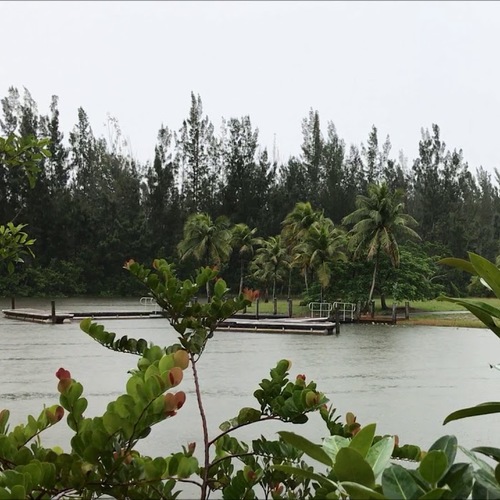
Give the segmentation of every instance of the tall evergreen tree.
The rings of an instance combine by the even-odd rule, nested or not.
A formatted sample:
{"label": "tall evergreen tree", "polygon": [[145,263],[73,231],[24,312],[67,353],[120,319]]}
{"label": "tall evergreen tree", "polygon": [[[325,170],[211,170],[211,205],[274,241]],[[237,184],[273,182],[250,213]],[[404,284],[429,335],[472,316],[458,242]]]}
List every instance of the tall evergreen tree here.
{"label": "tall evergreen tree", "polygon": [[314,111],[311,109],[307,118],[303,118],[302,125],[303,142],[301,147],[302,151],[302,159],[306,173],[306,177],[307,199],[316,205],[319,201],[319,195],[321,188],[323,176],[323,154],[324,140],[321,133],[320,120],[318,110]]}
{"label": "tall evergreen tree", "polygon": [[381,168],[381,163],[378,139],[378,132],[376,127],[373,124],[367,141],[367,146],[362,145],[362,151],[364,159],[364,163],[365,177],[367,184],[372,184],[378,182],[380,178]]}
{"label": "tall evergreen tree", "polygon": [[422,138],[419,144],[419,155],[413,166],[413,181],[414,185],[411,212],[420,223],[420,231],[423,238],[430,241],[439,242],[447,247],[453,256],[464,257],[467,250],[472,250],[471,244],[474,239],[475,227],[471,213],[475,190],[474,181],[463,158],[462,151],[447,151],[445,143],[441,140],[439,127],[435,123],[432,127],[432,136],[428,130],[422,130]]}
{"label": "tall evergreen tree", "polygon": [[336,223],[340,223],[342,217],[347,214],[346,207],[349,207],[349,201],[347,197],[345,178],[345,158],[346,154],[344,141],[338,135],[335,127],[333,123],[329,122],[327,126],[327,137],[323,147],[324,169],[324,181],[320,193],[320,205],[324,208],[325,216],[329,217]]}
{"label": "tall evergreen tree", "polygon": [[182,236],[182,230],[185,217],[181,204],[179,191],[177,183],[178,169],[173,143],[173,135],[169,128],[163,126],[159,129],[153,164],[148,167],[146,175],[146,182],[147,192],[144,202],[149,233],[150,249],[153,257],[174,257],[176,253],[176,245]]}
{"label": "tall evergreen tree", "polygon": [[216,186],[218,175],[217,169],[219,148],[214,133],[214,128],[207,115],[203,118],[203,105],[200,97],[191,92],[191,106],[188,118],[183,122],[177,143],[177,149],[180,161],[181,175],[181,185],[182,193],[188,213],[192,213],[204,211],[213,211],[217,199]]}
{"label": "tall evergreen tree", "polygon": [[221,212],[229,215],[232,221],[238,221],[254,226],[258,221],[261,201],[265,201],[265,188],[261,182],[267,178],[264,172],[264,179],[260,178],[263,172],[259,168],[257,157],[258,137],[258,129],[253,129],[249,116],[240,119],[232,118],[225,122],[223,127],[222,152],[222,201]]}

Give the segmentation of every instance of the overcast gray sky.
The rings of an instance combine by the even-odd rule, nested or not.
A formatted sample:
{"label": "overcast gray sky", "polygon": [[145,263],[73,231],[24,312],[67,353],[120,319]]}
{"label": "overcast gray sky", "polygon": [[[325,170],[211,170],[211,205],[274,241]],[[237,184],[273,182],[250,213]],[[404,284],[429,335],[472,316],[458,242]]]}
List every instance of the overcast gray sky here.
{"label": "overcast gray sky", "polygon": [[429,128],[436,122],[449,149],[462,148],[473,173],[480,164],[490,170],[500,166],[499,128],[500,110],[500,2],[225,2],[43,2],[5,2],[0,2],[2,62],[0,68],[0,96],[5,96],[10,85],[30,90],[42,113],[48,113],[51,95],[59,95],[62,127],[66,136],[77,120],[77,107],[84,107],[97,135],[105,135],[104,123],[108,113],[117,118],[125,136],[130,139],[134,154],[141,162],[151,158],[159,125],[163,124],[177,130],[189,111],[191,90],[201,96],[205,111],[218,129],[222,118],[249,116],[260,132],[260,143],[272,151],[274,133],[282,160],[300,152],[301,122],[311,107],[319,111],[324,131],[329,120],[348,144],[365,142],[372,124],[378,126],[380,142],[389,133],[395,158],[401,148],[410,161],[417,155],[421,127]]}

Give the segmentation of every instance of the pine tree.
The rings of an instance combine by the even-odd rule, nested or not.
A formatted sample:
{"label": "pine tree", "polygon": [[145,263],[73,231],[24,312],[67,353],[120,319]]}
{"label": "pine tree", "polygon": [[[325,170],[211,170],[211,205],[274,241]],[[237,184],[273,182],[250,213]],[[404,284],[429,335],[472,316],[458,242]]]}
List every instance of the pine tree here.
{"label": "pine tree", "polygon": [[191,92],[191,106],[188,119],[184,121],[179,133],[177,144],[177,152],[179,156],[181,169],[181,188],[186,208],[188,213],[193,213],[210,210],[216,205],[216,184],[218,176],[217,164],[219,148],[214,133],[214,128],[207,115],[203,118],[203,108],[201,98]]}
{"label": "pine tree", "polygon": [[153,164],[148,167],[146,175],[146,183],[147,191],[144,202],[146,210],[146,214],[150,246],[151,257],[168,257],[172,258],[175,254],[175,247],[182,235],[183,222],[185,218],[181,207],[179,190],[177,184],[178,170],[173,143],[173,134],[168,127],[163,126],[159,129]]}
{"label": "pine tree", "polygon": [[303,118],[302,126],[303,142],[301,147],[302,151],[302,159],[307,174],[306,181],[307,191],[308,189],[307,197],[312,203],[317,204],[319,200],[319,195],[321,188],[323,173],[323,155],[324,141],[321,132],[319,113],[311,109],[307,118]]}

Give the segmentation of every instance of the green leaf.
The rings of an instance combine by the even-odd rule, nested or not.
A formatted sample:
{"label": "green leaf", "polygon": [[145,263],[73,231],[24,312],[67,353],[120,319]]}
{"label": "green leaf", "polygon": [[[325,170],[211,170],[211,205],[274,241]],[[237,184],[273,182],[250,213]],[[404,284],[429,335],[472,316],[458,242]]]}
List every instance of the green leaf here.
{"label": "green leaf", "polygon": [[489,447],[483,446],[481,447],[476,447],[471,449],[471,451],[483,454],[497,461],[498,462],[500,462],[500,449],[492,447]]}
{"label": "green leaf", "polygon": [[377,479],[389,464],[394,448],[395,438],[387,436],[383,438],[371,447],[366,456],[366,460],[371,467],[374,473],[375,479]]}
{"label": "green leaf", "polygon": [[337,454],[336,460],[333,469],[337,477],[341,481],[346,481],[358,483],[370,488],[375,487],[375,477],[372,468],[364,459],[358,451],[349,447],[347,448],[342,448]]}
{"label": "green leaf", "polygon": [[452,494],[452,498],[469,498],[473,485],[473,468],[471,464],[467,463],[459,463],[457,464],[453,464],[445,476],[438,484],[439,487],[448,486],[451,490]]}
{"label": "green leaf", "polygon": [[[444,258],[438,261],[438,264],[446,265],[460,269],[469,273],[475,276],[477,273],[472,263],[466,260],[457,258],[453,258]],[[437,299],[440,300],[442,299]]]}
{"label": "green leaf", "polygon": [[280,431],[278,433],[284,441],[299,449],[305,453],[310,457],[318,461],[323,464],[332,467],[332,462],[328,454],[324,451],[320,445],[313,443],[304,437],[294,433],[286,431]]}
{"label": "green leaf", "polygon": [[444,495],[449,493],[449,490],[445,488],[434,488],[434,489],[424,494],[424,495],[419,497],[419,500],[437,500],[443,498]]}
{"label": "green leaf", "polygon": [[26,490],[24,486],[19,484],[12,486],[11,491],[11,499],[17,499],[26,498]]}
{"label": "green leaf", "polygon": [[382,500],[386,499],[386,497],[372,489],[357,483],[346,481],[341,483],[342,488],[346,491],[351,499],[362,500]]}
{"label": "green leaf", "polygon": [[372,444],[375,433],[376,428],[376,424],[368,424],[361,429],[352,439],[349,447],[358,451],[363,458],[365,458]]}
{"label": "green leaf", "polygon": [[220,298],[222,298],[227,291],[227,286],[225,281],[221,279],[218,279],[214,286],[214,293],[215,297]]}
{"label": "green leaf", "polygon": [[492,263],[488,260],[481,256],[471,252],[469,252],[469,258],[477,273],[481,277],[486,281],[495,294],[496,296],[500,298],[500,270]]}
{"label": "green leaf", "polygon": [[158,367],[160,373],[164,373],[174,367],[175,363],[173,355],[167,354],[169,355],[165,355],[160,359]]}
{"label": "green leaf", "polygon": [[480,484],[487,492],[489,498],[493,498],[500,499],[500,485],[497,480],[494,474],[492,474],[487,471],[483,469],[478,469],[480,470],[475,471],[475,476],[476,482]]}
{"label": "green leaf", "polygon": [[237,417],[238,424],[245,424],[255,422],[261,419],[262,414],[259,410],[249,407],[243,407],[240,411]]}
{"label": "green leaf", "polygon": [[483,485],[476,481],[475,480],[472,490],[472,499],[477,500],[483,500],[496,499],[496,497],[489,494],[487,489],[483,487]]}
{"label": "green leaf", "polygon": [[422,491],[408,471],[399,465],[392,465],[392,466],[384,470],[382,477],[382,486],[384,495],[389,499],[394,500],[400,500],[413,499]]}
{"label": "green leaf", "polygon": [[459,449],[477,466],[481,469],[484,470],[492,476],[494,475],[494,471],[492,467],[486,462],[478,457],[472,452],[466,448],[459,446]]}
{"label": "green leaf", "polygon": [[323,441],[322,447],[332,460],[332,463],[334,463],[336,456],[338,452],[341,448],[348,447],[350,443],[350,439],[336,435],[326,437]]}
{"label": "green leaf", "polygon": [[443,476],[447,474],[454,462],[456,457],[458,443],[456,437],[452,435],[445,435],[436,440],[429,449],[429,451],[435,450],[439,450],[443,451],[446,455],[447,461],[447,467]]}
{"label": "green leaf", "polygon": [[436,485],[439,480],[444,476],[448,469],[448,460],[445,452],[441,450],[432,450],[427,453],[421,462],[418,469],[423,479],[432,485]]}
{"label": "green leaf", "polygon": [[486,403],[483,403],[476,406],[462,409],[456,411],[447,416],[442,424],[444,425],[452,421],[470,417],[475,416],[485,415],[495,413],[500,413],[500,402],[490,402]]}
{"label": "green leaf", "polygon": [[106,412],[103,416],[103,421],[104,427],[106,431],[109,435],[112,435],[116,432],[121,429],[122,425],[122,421],[115,413]]}

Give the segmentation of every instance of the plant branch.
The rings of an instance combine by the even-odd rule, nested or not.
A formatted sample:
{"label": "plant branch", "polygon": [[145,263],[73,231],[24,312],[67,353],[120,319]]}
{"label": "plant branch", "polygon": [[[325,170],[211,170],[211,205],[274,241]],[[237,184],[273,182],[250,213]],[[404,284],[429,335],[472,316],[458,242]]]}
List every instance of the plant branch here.
{"label": "plant branch", "polygon": [[196,394],[199,411],[202,423],[204,446],[204,465],[201,490],[201,500],[206,499],[208,483],[208,476],[210,463],[209,462],[209,444],[207,420],[202,401],[198,374],[196,366],[196,361],[193,354],[189,353],[191,361]]}
{"label": "plant branch", "polygon": [[248,456],[253,456],[257,454],[253,452],[248,452],[246,453],[245,453],[230,455],[225,456],[213,461],[210,465],[209,468],[211,468],[223,461],[228,459],[237,458]]}
{"label": "plant branch", "polygon": [[233,427],[221,433],[216,437],[210,441],[208,443],[208,447],[209,446],[213,445],[216,441],[225,435],[233,431],[245,426],[256,423],[261,422],[272,420],[282,420],[281,418],[274,416],[267,416],[265,417],[255,421],[243,423]]}

